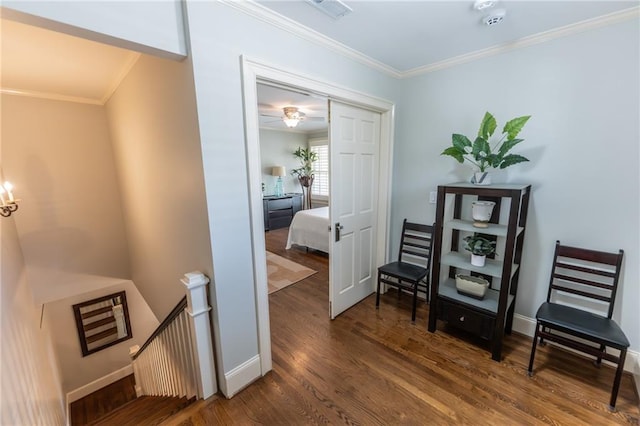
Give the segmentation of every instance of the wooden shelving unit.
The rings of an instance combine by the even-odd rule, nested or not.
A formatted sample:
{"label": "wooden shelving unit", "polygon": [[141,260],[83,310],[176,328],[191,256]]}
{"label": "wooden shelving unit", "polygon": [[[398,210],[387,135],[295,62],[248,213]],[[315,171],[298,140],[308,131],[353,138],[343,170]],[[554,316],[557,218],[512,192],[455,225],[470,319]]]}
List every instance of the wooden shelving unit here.
{"label": "wooden shelving unit", "polygon": [[[431,297],[428,330],[435,333],[437,321],[441,320],[490,341],[493,360],[500,361],[504,333],[511,333],[518,284],[531,186],[515,184],[481,186],[465,183],[454,183],[438,187],[431,284]],[[499,255],[492,259],[488,259],[484,268],[471,265],[469,252],[463,250],[461,244],[462,237],[473,233],[480,233],[497,241]],[[455,284],[456,273],[481,275],[492,283],[484,298],[480,300],[458,293]],[[471,202],[477,199],[497,202],[489,226],[485,228],[474,227],[470,215]]]}

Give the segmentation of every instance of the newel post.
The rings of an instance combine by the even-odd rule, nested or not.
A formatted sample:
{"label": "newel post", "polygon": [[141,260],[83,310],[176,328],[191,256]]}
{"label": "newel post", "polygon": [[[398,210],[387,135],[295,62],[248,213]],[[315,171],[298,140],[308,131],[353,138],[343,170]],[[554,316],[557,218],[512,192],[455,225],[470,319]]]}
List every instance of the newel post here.
{"label": "newel post", "polygon": [[199,271],[195,271],[185,274],[181,281],[186,286],[187,302],[187,310],[190,320],[190,326],[192,334],[192,341],[194,356],[197,365],[198,387],[199,397],[205,399],[217,392],[217,385],[215,375],[215,366],[214,362],[212,336],[210,327],[209,312],[212,308],[208,305],[207,292],[207,286],[209,279]]}

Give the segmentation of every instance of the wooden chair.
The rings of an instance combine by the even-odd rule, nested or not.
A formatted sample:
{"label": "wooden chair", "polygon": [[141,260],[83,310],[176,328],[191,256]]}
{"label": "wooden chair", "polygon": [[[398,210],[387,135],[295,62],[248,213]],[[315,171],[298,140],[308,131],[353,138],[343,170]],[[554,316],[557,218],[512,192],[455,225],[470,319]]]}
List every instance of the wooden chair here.
{"label": "wooden chair", "polygon": [[431,257],[431,245],[433,230],[433,226],[408,222],[405,218],[403,224],[398,260],[384,265],[378,268],[378,274],[376,304],[376,310],[379,306],[381,282],[382,283],[398,288],[399,295],[402,290],[408,290],[413,293],[412,321],[415,322],[417,303],[417,293],[419,288],[425,289],[428,302],[428,279]]}
{"label": "wooden chair", "polygon": [[[629,341],[612,316],[623,256],[622,249],[617,254],[565,246],[557,240],[547,299],[539,308],[536,315],[537,322],[527,374],[532,375],[535,354],[538,340],[542,346],[545,339],[596,357],[595,364],[599,366],[603,358],[617,365],[609,406],[610,410],[614,410]],[[606,347],[614,348],[620,352],[618,356],[607,353]],[[569,306],[579,300],[581,307]],[[601,310],[603,314],[595,314],[594,310]]]}

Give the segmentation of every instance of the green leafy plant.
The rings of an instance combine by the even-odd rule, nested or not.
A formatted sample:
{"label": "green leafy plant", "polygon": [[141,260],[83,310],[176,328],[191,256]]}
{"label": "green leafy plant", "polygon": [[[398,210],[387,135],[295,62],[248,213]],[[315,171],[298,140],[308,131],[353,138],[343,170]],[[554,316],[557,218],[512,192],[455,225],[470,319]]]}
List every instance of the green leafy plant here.
{"label": "green leafy plant", "polygon": [[294,157],[299,158],[301,165],[301,167],[292,170],[291,173],[299,178],[310,177],[314,174],[313,162],[317,161],[317,153],[309,149],[298,147],[298,149],[293,153]]}
{"label": "green leafy plant", "polygon": [[459,134],[452,134],[452,146],[444,150],[440,155],[449,155],[456,159],[459,163],[463,163],[465,160],[474,165],[483,173],[490,168],[498,168],[502,169],[518,163],[530,161],[522,155],[508,153],[512,148],[524,140],[516,138],[531,116],[524,116],[515,118],[507,122],[504,126],[501,137],[492,145],[489,140],[494,134],[498,124],[492,114],[486,112],[481,124],[476,138],[473,142],[466,136]]}
{"label": "green leafy plant", "polygon": [[477,234],[473,234],[475,235],[465,237],[463,240],[465,241],[465,250],[469,251],[475,255],[485,256],[490,254],[495,253],[496,242],[488,239]]}

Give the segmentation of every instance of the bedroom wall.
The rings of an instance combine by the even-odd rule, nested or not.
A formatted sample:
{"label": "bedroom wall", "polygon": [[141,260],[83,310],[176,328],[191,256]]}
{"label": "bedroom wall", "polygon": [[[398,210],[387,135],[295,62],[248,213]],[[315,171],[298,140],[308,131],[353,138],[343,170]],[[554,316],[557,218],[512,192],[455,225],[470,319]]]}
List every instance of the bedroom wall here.
{"label": "bedroom wall", "polygon": [[640,351],[640,303],[639,270],[639,208],[640,178],[638,165],[639,155],[639,115],[640,35],[638,21],[630,20],[419,76],[402,82],[403,94],[397,110],[397,136],[394,163],[394,177],[392,217],[394,240],[397,245],[400,221],[405,217],[430,223],[434,220],[435,204],[428,204],[428,194],[439,184],[469,179],[471,168],[439,153],[450,144],[452,132],[475,136],[484,111],[493,112],[501,127],[506,120],[522,115],[533,115],[521,134],[525,140],[515,151],[529,158],[531,162],[517,165],[497,174],[497,180],[532,183],[532,194],[516,310],[526,320],[534,317],[536,309],[545,298],[555,239],[564,243],[610,251],[625,250],[623,275],[614,316],[629,337],[632,351]]}
{"label": "bedroom wall", "polygon": [[264,195],[273,195],[277,177],[271,176],[271,168],[274,166],[286,166],[287,176],[283,177],[283,184],[285,193],[296,192],[303,192],[295,176],[291,175],[291,170],[300,167],[300,161],[293,156],[293,152],[299,147],[307,148],[307,134],[264,129],[261,129],[259,134],[262,169],[262,181],[265,185]]}
{"label": "bedroom wall", "polygon": [[[198,270],[211,277],[212,264],[200,142],[198,131],[191,64],[189,60],[180,62],[142,55],[106,105],[122,197],[122,204],[131,260],[132,279],[159,320],[163,320],[185,294],[185,289],[180,280],[185,273]],[[216,203],[225,203],[225,199],[216,199]],[[226,185],[225,179],[217,185]]]}
{"label": "bedroom wall", "polygon": [[61,425],[66,424],[65,401],[59,376],[59,368],[53,349],[50,330],[46,325],[40,326],[41,306],[33,302],[33,296],[27,281],[27,274],[14,219],[15,215],[9,218],[2,218],[0,225],[0,271],[1,281],[0,314],[1,335],[0,346],[0,363],[2,367],[0,394],[0,425]]}

